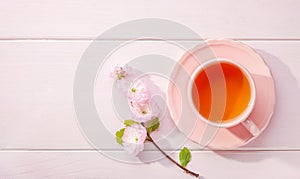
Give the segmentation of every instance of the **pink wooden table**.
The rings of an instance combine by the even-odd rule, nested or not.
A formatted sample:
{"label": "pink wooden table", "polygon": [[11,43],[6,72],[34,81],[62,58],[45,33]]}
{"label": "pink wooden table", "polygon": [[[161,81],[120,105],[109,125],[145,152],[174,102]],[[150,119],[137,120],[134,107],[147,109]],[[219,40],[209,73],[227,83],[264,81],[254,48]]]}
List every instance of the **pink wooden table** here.
{"label": "pink wooden table", "polygon": [[[190,177],[171,165],[166,166],[160,162],[137,165],[124,164],[105,157],[90,146],[82,135],[76,121],[73,107],[72,90],[75,71],[81,56],[92,40],[104,31],[115,25],[130,20],[149,17],[168,19],[184,24],[198,33],[204,38],[229,38],[242,41],[255,49],[265,58],[273,73],[277,92],[277,101],[276,110],[269,126],[258,138],[240,149],[221,151],[198,150],[198,146],[189,141],[186,145],[192,150],[193,159],[188,168],[198,171],[208,179],[230,178],[239,179],[266,178],[279,179],[283,178],[300,179],[300,119],[300,59],[300,1],[296,0],[255,0],[237,1],[233,0],[221,1],[212,0],[208,1],[163,1],[155,0],[149,1],[129,0],[125,1],[105,0],[47,0],[43,1],[31,0],[11,0],[9,1],[0,1],[0,167],[0,178],[108,178],[112,179],[123,178],[186,178]],[[154,40],[144,40],[120,50],[114,57],[133,57],[140,46],[139,53],[145,53],[149,50],[159,53],[162,42]],[[183,54],[169,47],[164,53],[179,57]],[[124,37],[107,39],[107,41],[116,40]],[[117,151],[111,148],[104,150]],[[180,39],[188,41],[192,39]]]}

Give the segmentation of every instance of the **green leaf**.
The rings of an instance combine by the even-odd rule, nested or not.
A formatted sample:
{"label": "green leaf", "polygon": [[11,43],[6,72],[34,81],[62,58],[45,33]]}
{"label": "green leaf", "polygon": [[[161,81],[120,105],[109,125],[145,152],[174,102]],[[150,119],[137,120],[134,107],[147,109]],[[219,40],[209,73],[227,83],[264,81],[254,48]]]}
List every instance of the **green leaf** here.
{"label": "green leaf", "polygon": [[120,129],[119,131],[117,131],[115,135],[116,135],[116,142],[121,145],[123,144],[122,138],[125,130],[125,128]]}
{"label": "green leaf", "polygon": [[138,124],[138,122],[131,120],[125,120],[124,123],[125,126],[130,126],[134,124]]}
{"label": "green leaf", "polygon": [[148,133],[149,134],[159,128],[160,124],[160,123],[158,118],[156,118],[152,119],[152,120],[147,122],[146,125],[146,129]]}
{"label": "green leaf", "polygon": [[186,167],[188,163],[189,163],[191,159],[191,155],[190,150],[186,147],[184,147],[180,152],[179,157],[179,161],[180,159],[181,166]]}

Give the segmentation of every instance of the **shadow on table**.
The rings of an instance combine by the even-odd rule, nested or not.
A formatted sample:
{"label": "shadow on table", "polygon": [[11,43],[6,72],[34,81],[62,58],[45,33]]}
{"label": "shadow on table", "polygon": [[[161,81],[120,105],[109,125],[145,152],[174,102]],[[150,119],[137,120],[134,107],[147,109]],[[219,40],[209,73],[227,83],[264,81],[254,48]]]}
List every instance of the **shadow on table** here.
{"label": "shadow on table", "polygon": [[[298,85],[298,82],[290,71],[288,67],[284,64],[276,57],[262,50],[256,50],[264,59],[267,64],[270,68],[275,82],[276,94],[276,102],[275,111],[269,125],[262,134],[243,148],[256,148],[263,151],[266,150],[264,154],[253,151],[237,151],[237,153],[251,153],[251,157],[246,157],[242,159],[240,155],[232,154],[232,152],[220,151],[214,151],[218,154],[226,158],[233,159],[238,161],[247,162],[253,162],[263,160],[267,158],[274,157],[271,150],[278,150],[280,151],[300,148],[300,139],[299,141],[300,132],[299,128],[300,122],[298,114],[299,114],[300,98],[300,89]],[[300,166],[300,160],[294,157],[293,155],[289,156],[283,154],[276,156],[280,159],[295,166],[295,165]]]}
{"label": "shadow on table", "polygon": [[[276,102],[275,111],[269,124],[263,133],[247,145],[241,148],[241,150],[217,151],[213,151],[217,154],[225,158],[242,162],[256,162],[270,158],[277,159],[295,167],[300,166],[300,162],[299,158],[295,157],[294,152],[298,151],[287,152],[286,150],[294,150],[300,148],[300,142],[298,139],[300,132],[298,126],[300,126],[299,114],[300,98],[300,90],[297,80],[290,71],[289,68],[276,57],[262,50],[256,50],[264,59],[267,64],[270,68],[275,82],[276,92]],[[145,148],[151,150],[143,152],[139,155],[140,160],[150,164],[153,158],[161,158],[160,163],[165,166],[171,166],[175,165],[171,163],[160,153],[152,153],[150,152],[156,149],[151,145]],[[171,118],[167,112],[166,120],[161,121],[161,126],[159,130],[166,132],[166,136],[170,130],[175,130],[178,135],[174,136],[172,141],[179,137],[180,132],[176,128],[176,126]],[[172,145],[172,143],[164,141],[164,142],[158,144],[165,150],[177,148],[180,147]],[[155,139],[159,140],[159,136],[153,135]],[[247,150],[245,149],[252,148],[252,151]],[[176,158],[178,156],[171,156]]]}

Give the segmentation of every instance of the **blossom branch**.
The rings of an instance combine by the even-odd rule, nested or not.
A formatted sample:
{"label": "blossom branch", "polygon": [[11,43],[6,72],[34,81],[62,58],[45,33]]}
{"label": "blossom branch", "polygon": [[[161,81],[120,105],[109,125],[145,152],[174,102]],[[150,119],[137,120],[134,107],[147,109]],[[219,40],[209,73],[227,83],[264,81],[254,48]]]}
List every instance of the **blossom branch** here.
{"label": "blossom branch", "polygon": [[185,147],[180,151],[179,156],[180,164],[172,158],[156,144],[150,134],[159,128],[160,124],[159,117],[158,119],[159,108],[157,104],[150,101],[152,95],[149,86],[153,85],[150,80],[146,80],[138,79],[134,81],[128,76],[128,71],[130,68],[126,65],[122,66],[118,65],[113,67],[111,73],[111,77],[115,78],[119,84],[118,86],[122,92],[127,92],[124,93],[128,100],[129,107],[133,115],[133,118],[124,121],[125,127],[116,132],[116,142],[123,146],[126,151],[130,154],[135,156],[144,149],[144,142],[147,140],[153,143],[156,148],[167,158],[176,165],[188,174],[198,178],[199,174],[192,171],[186,168],[186,165],[190,162],[191,154],[189,150]]}

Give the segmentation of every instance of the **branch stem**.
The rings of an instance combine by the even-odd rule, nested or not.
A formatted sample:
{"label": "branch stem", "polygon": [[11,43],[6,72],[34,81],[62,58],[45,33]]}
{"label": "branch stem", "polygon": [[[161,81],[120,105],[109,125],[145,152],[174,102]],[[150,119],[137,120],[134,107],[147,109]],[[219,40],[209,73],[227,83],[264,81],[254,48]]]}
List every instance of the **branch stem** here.
{"label": "branch stem", "polygon": [[147,131],[148,140],[153,143],[156,148],[167,158],[173,163],[183,170],[187,173],[196,177],[199,177],[199,174],[192,171],[182,166],[178,163],[172,158],[164,151],[156,144],[148,132]]}

